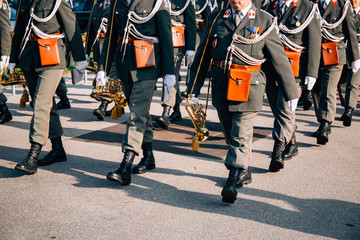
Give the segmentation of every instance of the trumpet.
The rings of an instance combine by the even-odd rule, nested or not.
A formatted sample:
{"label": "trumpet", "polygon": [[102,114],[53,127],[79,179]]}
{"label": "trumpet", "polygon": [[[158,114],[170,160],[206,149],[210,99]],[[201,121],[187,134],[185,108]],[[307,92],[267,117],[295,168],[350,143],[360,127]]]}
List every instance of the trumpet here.
{"label": "trumpet", "polygon": [[192,147],[193,151],[198,151],[199,149],[199,141],[204,141],[208,138],[209,134],[209,130],[205,127],[206,121],[206,114],[204,110],[203,109],[203,105],[198,103],[192,104],[191,105],[190,101],[188,97],[185,104],[185,108],[188,113],[193,124],[195,128],[195,131],[192,143]]}
{"label": "trumpet", "polygon": [[0,75],[0,85],[5,86],[11,86],[22,85],[23,87],[23,93],[20,100],[20,106],[21,108],[25,108],[26,106],[26,102],[29,102],[29,97],[26,88],[26,81],[22,71],[20,68],[15,68],[13,72],[10,76],[6,74],[7,70],[9,70],[4,68]]}
{"label": "trumpet", "polygon": [[123,91],[122,85],[120,80],[109,79],[107,85],[105,86],[97,86],[93,89],[92,94],[99,96],[99,97],[107,99],[112,100],[115,102],[115,107],[112,112],[111,117],[111,118],[116,119],[122,115],[121,110],[123,108],[128,105],[125,95]]}

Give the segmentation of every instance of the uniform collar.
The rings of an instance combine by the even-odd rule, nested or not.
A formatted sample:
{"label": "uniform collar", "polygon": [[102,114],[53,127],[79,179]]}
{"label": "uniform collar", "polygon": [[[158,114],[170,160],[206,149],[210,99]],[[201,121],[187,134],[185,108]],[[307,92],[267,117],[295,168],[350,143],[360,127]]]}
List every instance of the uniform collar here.
{"label": "uniform collar", "polygon": [[324,1],[328,7],[329,5],[331,0],[321,0],[323,6],[324,5]]}
{"label": "uniform collar", "polygon": [[360,10],[360,6],[353,11],[357,12],[355,13],[358,14]]}
{"label": "uniform collar", "polygon": [[288,6],[286,7],[289,8],[291,4],[293,1],[294,0],[290,0],[284,1],[284,0],[280,0],[279,2],[279,6],[282,7],[283,3],[286,2],[284,3]]}
{"label": "uniform collar", "polygon": [[[250,3],[249,6],[248,6],[239,12],[243,13],[242,14],[242,16],[246,16],[247,14],[251,8],[252,7],[252,3]],[[234,17],[236,15],[236,11],[230,7],[233,15]]]}

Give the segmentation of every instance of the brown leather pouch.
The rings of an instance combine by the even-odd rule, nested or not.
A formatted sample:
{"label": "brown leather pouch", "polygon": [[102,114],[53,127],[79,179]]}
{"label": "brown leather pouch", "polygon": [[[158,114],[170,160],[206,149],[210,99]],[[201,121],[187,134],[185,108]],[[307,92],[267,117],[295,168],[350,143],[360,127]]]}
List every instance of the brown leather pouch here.
{"label": "brown leather pouch", "polygon": [[133,41],[135,52],[136,63],[137,69],[142,68],[154,68],[156,67],[155,60],[154,45],[153,40],[149,39],[150,40],[135,40]]}
{"label": "brown leather pouch", "polygon": [[337,44],[338,46],[337,42],[325,42],[323,43],[322,44],[322,52],[323,62],[324,66],[335,65],[339,64],[339,58]]}
{"label": "brown leather pouch", "polygon": [[198,25],[199,25],[201,32],[204,32],[205,28],[205,21],[204,20],[200,20],[195,23]]}
{"label": "brown leather pouch", "polygon": [[37,40],[39,47],[39,51],[41,63],[42,67],[43,66],[60,65],[60,59],[59,52],[58,43],[56,38],[42,39],[38,38]]}
{"label": "brown leather pouch", "polygon": [[252,74],[251,71],[243,69],[230,69],[229,74],[228,87],[227,96],[227,100],[231,101],[235,101],[244,102],[248,101],[249,93],[250,89],[251,77]]}
{"label": "brown leather pouch", "polygon": [[183,26],[172,26],[172,33],[173,47],[184,47],[185,45],[185,27]]}
{"label": "brown leather pouch", "polygon": [[285,51],[289,60],[293,73],[295,78],[299,77],[299,72],[300,60],[301,52],[298,52],[287,49],[285,49]]}

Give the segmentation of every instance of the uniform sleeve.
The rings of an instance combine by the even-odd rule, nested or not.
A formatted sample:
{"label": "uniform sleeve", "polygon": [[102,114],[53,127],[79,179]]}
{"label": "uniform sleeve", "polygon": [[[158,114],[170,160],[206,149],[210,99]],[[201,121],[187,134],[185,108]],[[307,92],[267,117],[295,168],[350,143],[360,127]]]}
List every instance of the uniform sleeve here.
{"label": "uniform sleeve", "polygon": [[74,61],[82,61],[86,60],[84,52],[84,48],[81,33],[80,28],[76,20],[76,16],[71,7],[65,0],[63,0],[57,12],[64,29],[64,31],[68,40],[68,43],[74,59]]}
{"label": "uniform sleeve", "polygon": [[24,24],[23,17],[18,15],[20,15],[20,11],[21,7],[19,4],[17,11],[17,18],[15,24],[14,33],[11,47],[10,58],[10,63],[17,63],[19,62],[19,58],[21,43],[25,33],[26,22]]}
{"label": "uniform sleeve", "polygon": [[191,2],[186,9],[184,13],[185,31],[185,44],[186,50],[195,50],[196,38],[196,24],[195,11],[194,6],[191,0]]}
{"label": "uniform sleeve", "polygon": [[172,38],[171,25],[171,17],[169,11],[163,6],[162,5],[156,14],[156,22],[159,33],[159,42],[160,50],[163,72],[164,75],[169,74],[175,74],[174,65],[174,58]]}
{"label": "uniform sleeve", "polygon": [[350,60],[354,61],[360,58],[359,55],[358,41],[357,40],[356,31],[354,23],[354,19],[352,11],[352,8],[350,7],[343,22],[344,29],[343,33],[344,32],[345,37],[348,41],[348,48],[350,56]]}
{"label": "uniform sleeve", "polygon": [[293,73],[292,69],[285,52],[282,44],[274,28],[271,33],[266,37],[265,42],[266,51],[265,52],[266,58],[271,60],[275,69],[279,76],[278,83],[283,93],[285,100],[287,101],[298,98],[297,85]]}
{"label": "uniform sleeve", "polygon": [[10,46],[11,36],[11,27],[10,22],[9,15],[8,11],[5,11],[1,10],[0,13],[0,56],[3,56],[8,55],[8,51]]}
{"label": "uniform sleeve", "polygon": [[318,74],[321,57],[321,36],[320,31],[321,33],[319,20],[318,20],[315,15],[312,20],[306,29],[306,45],[308,57],[307,58],[307,71],[306,75],[318,78]]}

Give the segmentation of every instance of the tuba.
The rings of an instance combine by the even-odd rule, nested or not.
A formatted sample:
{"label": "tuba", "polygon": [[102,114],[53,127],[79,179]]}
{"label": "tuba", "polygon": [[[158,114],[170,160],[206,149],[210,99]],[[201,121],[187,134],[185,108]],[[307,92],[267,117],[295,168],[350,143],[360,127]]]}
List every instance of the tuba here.
{"label": "tuba", "polygon": [[21,108],[25,108],[26,106],[26,102],[29,102],[29,98],[28,93],[26,89],[26,81],[22,71],[20,68],[14,68],[14,70],[12,74],[11,75],[7,75],[6,73],[8,69],[4,68],[5,69],[2,69],[0,76],[0,85],[5,86],[3,87],[11,86],[22,85],[23,87],[23,93],[20,100],[20,106]]}

